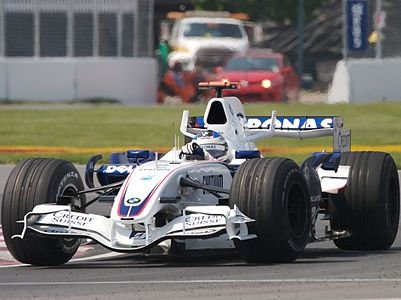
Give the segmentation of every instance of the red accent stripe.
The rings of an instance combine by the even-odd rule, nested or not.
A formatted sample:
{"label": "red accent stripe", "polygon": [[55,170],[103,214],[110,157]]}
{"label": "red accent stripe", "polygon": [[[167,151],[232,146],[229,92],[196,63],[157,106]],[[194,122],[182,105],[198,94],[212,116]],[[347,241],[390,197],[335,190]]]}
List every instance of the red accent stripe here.
{"label": "red accent stripe", "polygon": [[[138,213],[135,215],[133,216],[137,216],[142,213],[142,212],[150,201],[151,197],[153,196],[156,191],[164,181],[167,177],[175,171],[186,166],[188,165],[185,165],[185,166],[181,166],[174,169],[165,176],[162,180],[154,189],[152,193],[148,196],[148,200]],[[124,191],[120,199],[120,201],[117,212],[118,216],[123,217],[127,217],[125,216],[120,214],[119,210],[123,199],[124,193],[125,195],[125,190]],[[198,162],[198,164],[202,164],[214,162],[212,163],[218,163],[218,161],[204,161],[202,162]],[[128,187],[129,180],[127,179],[125,189]],[[130,177],[133,172],[131,172],[129,176],[130,179]]]}
{"label": "red accent stripe", "polygon": [[149,202],[152,197],[156,191],[168,176],[176,170],[175,168],[174,170],[173,170],[164,177],[166,178],[163,178],[163,179],[156,187],[148,198],[148,200],[145,204],[141,209],[135,216],[140,215]]}
{"label": "red accent stripe", "polygon": [[[141,209],[135,216],[139,215],[142,212],[149,202],[149,201],[155,192],[168,176],[176,170],[179,168],[175,168],[177,169],[174,169],[163,178],[161,182],[156,186],[151,194],[147,197],[148,199],[144,206]],[[119,207],[119,209],[122,203],[123,199],[123,198],[125,194],[125,189],[120,199]],[[123,217],[127,217],[125,216],[120,214],[120,213],[118,208],[117,214],[118,212],[118,216]],[[130,182],[129,181],[128,179],[126,183]],[[127,185],[125,188],[129,187],[128,186],[128,183]]]}
{"label": "red accent stripe", "polygon": [[123,188],[123,191],[121,195],[117,211],[118,216],[122,217],[126,217],[120,214],[120,209],[124,196],[129,184],[131,176],[133,173],[133,171],[132,171],[127,178],[125,182],[125,184]]}

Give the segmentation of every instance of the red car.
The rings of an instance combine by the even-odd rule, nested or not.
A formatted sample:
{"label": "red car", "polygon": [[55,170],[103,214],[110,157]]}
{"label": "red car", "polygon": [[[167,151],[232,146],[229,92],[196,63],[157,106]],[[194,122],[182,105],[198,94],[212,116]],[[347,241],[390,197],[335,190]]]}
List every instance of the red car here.
{"label": "red car", "polygon": [[220,80],[236,81],[240,83],[240,88],[237,90],[226,90],[224,93],[225,96],[237,96],[244,101],[250,102],[253,101],[271,101],[275,102],[286,101],[297,101],[299,96],[300,82],[299,78],[287,57],[280,53],[276,53],[253,51],[245,54],[237,55],[229,59],[225,67],[217,71],[217,79]]}

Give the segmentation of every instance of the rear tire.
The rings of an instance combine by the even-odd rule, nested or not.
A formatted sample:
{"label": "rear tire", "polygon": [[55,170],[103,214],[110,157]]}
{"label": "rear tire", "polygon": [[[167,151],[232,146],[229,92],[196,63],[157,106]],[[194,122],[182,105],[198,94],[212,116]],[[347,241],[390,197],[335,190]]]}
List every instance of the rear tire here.
{"label": "rear tire", "polygon": [[311,211],[309,195],[306,181],[299,168],[292,160],[281,158],[262,158],[249,160],[242,164],[234,177],[230,193],[230,207],[236,205],[244,214],[257,221],[247,223],[249,234],[256,234],[258,238],[242,241],[235,239],[234,242],[239,253],[247,262],[291,262],[298,258],[304,251],[311,228]]}
{"label": "rear tire", "polygon": [[331,197],[330,206],[330,216],[332,229],[337,230],[347,230],[351,232],[352,236],[347,238],[334,240],[335,245],[339,248],[345,250],[384,250],[389,248],[393,243],[396,237],[398,229],[400,208],[399,180],[396,166],[392,158],[389,154],[380,152],[350,152],[348,153],[343,153],[341,159],[341,165],[346,165],[350,166],[350,172],[347,187],[338,194]]}
{"label": "rear tire", "polygon": [[[62,160],[41,158],[23,160],[12,171],[5,186],[2,203],[2,228],[5,241],[8,249],[15,259],[23,263],[38,265],[59,265],[65,263],[70,260],[77,250],[81,241],[76,238],[67,239],[42,237],[28,235],[22,240],[18,238],[12,239],[11,237],[22,232],[23,228],[23,224],[16,222],[24,219],[25,214],[31,211],[36,205],[48,203],[68,204],[59,202],[58,196],[85,189],[79,174],[75,167],[71,163]],[[81,196],[81,203],[85,203],[85,197]]]}

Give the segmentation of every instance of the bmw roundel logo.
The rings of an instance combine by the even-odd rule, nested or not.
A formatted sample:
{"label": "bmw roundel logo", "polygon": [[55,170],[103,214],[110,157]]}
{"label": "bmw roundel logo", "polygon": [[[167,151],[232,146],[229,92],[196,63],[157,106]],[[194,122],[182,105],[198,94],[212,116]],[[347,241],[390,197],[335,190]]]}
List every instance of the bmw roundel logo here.
{"label": "bmw roundel logo", "polygon": [[140,203],[142,200],[138,198],[134,197],[134,198],[127,199],[125,202],[128,204],[133,205]]}

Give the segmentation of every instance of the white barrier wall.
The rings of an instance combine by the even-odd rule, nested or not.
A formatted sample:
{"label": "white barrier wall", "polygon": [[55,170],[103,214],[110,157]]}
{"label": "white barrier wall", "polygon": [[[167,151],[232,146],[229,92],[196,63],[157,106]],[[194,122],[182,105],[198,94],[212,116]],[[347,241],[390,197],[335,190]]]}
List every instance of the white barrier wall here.
{"label": "white barrier wall", "polygon": [[0,99],[2,99],[6,98],[6,80],[5,73],[6,75],[5,65],[0,61]]}
{"label": "white barrier wall", "polygon": [[57,101],[98,97],[117,99],[125,104],[156,104],[157,72],[157,64],[153,58],[117,58],[113,59],[103,58],[82,58],[64,59],[36,58],[34,59],[6,59],[0,60],[0,98],[19,100],[36,100]]}
{"label": "white barrier wall", "polygon": [[329,89],[328,98],[328,103],[349,102],[364,102],[387,101],[401,101],[401,58],[381,59],[382,60],[368,59],[350,59],[346,61],[343,60],[338,62],[335,71],[332,84]]}
{"label": "white barrier wall", "polygon": [[73,78],[74,72],[73,70],[74,66],[72,62],[68,63],[61,61],[50,61],[41,59],[39,60],[5,60],[4,63],[6,70],[5,74],[6,98],[18,100],[40,100],[53,101],[70,99],[74,99]]}

